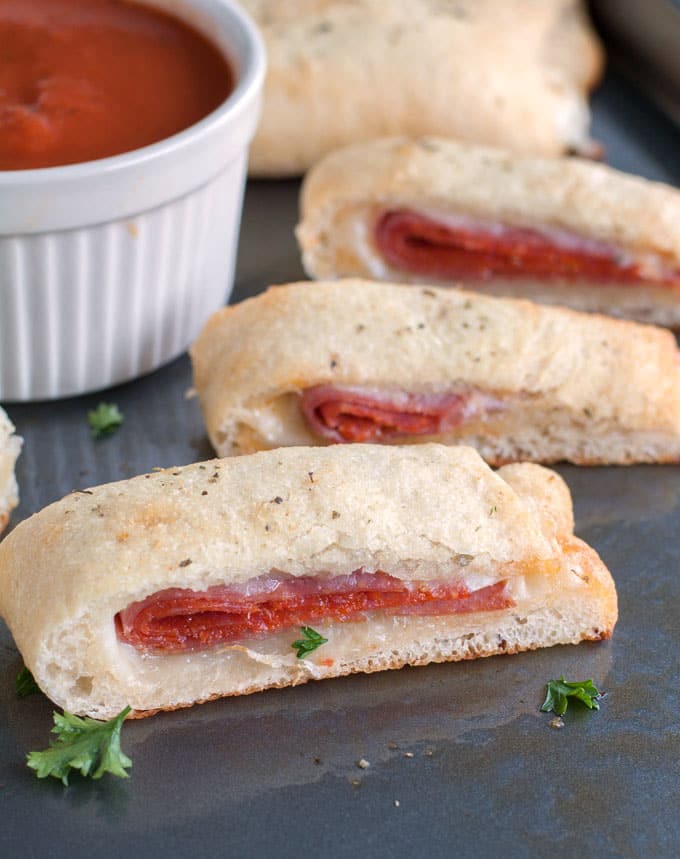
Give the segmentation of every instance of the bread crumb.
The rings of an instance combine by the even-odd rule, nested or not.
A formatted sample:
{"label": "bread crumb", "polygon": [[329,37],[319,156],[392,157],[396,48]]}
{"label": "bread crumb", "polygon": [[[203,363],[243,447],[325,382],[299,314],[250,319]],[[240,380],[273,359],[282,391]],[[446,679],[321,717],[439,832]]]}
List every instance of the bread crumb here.
{"label": "bread crumb", "polygon": [[412,758],[414,757],[414,753],[412,752],[405,752],[404,755],[405,758]]}
{"label": "bread crumb", "polygon": [[565,723],[561,716],[558,716],[550,720],[549,726],[554,729],[560,729],[564,727]]}
{"label": "bread crumb", "polygon": [[357,762],[357,766],[362,769],[366,769],[370,767],[370,762],[364,758],[362,758]]}
{"label": "bread crumb", "polygon": [[400,801],[396,799],[395,798],[394,803],[395,807],[400,807]]}

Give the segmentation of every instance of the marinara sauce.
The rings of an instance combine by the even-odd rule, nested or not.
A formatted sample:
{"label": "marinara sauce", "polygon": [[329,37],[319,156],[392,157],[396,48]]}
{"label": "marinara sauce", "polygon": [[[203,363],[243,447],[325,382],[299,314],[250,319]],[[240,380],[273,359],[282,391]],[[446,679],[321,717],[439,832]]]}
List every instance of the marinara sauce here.
{"label": "marinara sauce", "polygon": [[159,10],[126,0],[0,0],[0,170],[15,170],[56,166],[88,161],[127,152],[164,139],[199,121],[222,103],[234,87],[233,72],[213,43],[183,22]]}

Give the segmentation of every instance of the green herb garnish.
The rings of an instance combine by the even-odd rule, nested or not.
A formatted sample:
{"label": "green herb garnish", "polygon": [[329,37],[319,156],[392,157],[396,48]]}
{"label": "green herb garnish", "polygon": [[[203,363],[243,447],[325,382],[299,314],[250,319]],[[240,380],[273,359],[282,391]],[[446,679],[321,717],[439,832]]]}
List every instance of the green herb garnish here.
{"label": "green herb garnish", "polygon": [[569,698],[574,698],[580,701],[590,709],[600,710],[598,700],[602,695],[591,680],[566,682],[563,675],[559,680],[548,680],[546,698],[541,708],[542,712],[554,711],[560,717],[567,710]]}
{"label": "green herb garnish", "polygon": [[15,684],[16,693],[18,697],[23,698],[39,692],[41,691],[34,679],[32,674],[26,666],[23,666],[21,670],[16,677]]}
{"label": "green herb garnish", "polygon": [[300,629],[304,637],[293,642],[291,647],[297,650],[296,654],[297,658],[303,658],[323,644],[327,643],[328,639],[324,638],[317,632],[309,626],[303,626]]}
{"label": "green herb garnish", "polygon": [[27,765],[36,771],[38,778],[44,778],[50,776],[61,779],[64,785],[68,785],[68,779],[71,769],[78,770],[82,776],[97,779],[107,772],[120,777],[128,777],[127,769],[133,764],[120,748],[120,734],[123,721],[131,709],[128,705],[115,717],[108,721],[98,721],[88,717],[82,718],[65,711],[62,716],[55,712],[53,716],[55,725],[51,732],[57,735],[57,739],[52,741],[49,748],[43,751],[32,752],[27,755]]}
{"label": "green herb garnish", "polygon": [[120,427],[123,422],[124,418],[117,405],[104,403],[100,403],[96,409],[88,412],[87,417],[93,438],[97,439],[105,437],[111,434]]}

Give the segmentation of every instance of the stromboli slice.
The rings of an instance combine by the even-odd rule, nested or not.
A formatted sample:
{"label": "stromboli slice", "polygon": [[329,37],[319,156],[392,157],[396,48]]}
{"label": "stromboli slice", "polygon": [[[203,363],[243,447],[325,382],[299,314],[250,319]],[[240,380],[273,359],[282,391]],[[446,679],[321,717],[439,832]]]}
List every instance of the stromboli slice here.
{"label": "stromboli slice", "polygon": [[300,175],[326,153],[345,144],[391,134],[438,134],[505,147],[513,151],[554,156],[571,149],[590,151],[587,93],[601,75],[602,52],[580,0],[409,0],[278,0],[243,0],[243,4],[259,25],[267,47],[268,64],[261,124],[251,147],[249,169],[256,176]]}
{"label": "stromboli slice", "polygon": [[648,326],[511,299],[497,299],[465,291],[350,280],[325,283],[304,283],[272,288],[267,293],[213,314],[192,349],[194,379],[211,442],[221,456],[287,445],[361,441],[396,443],[432,441],[473,445],[492,464],[524,459],[546,462],[564,460],[587,464],[677,461],[680,457],[680,368],[675,340],[670,332]]}
{"label": "stromboli slice", "polygon": [[[548,645],[609,637],[617,618],[616,595],[610,575],[594,551],[574,537],[569,491],[559,476],[537,465],[507,466],[495,475],[472,449],[429,445],[409,448],[349,445],[326,448],[292,448],[171,469],[69,495],[19,525],[0,546],[0,609],[31,672],[50,699],[72,711],[106,719],[129,703],[140,716],[213,698],[351,673],[519,651]],[[308,618],[327,642],[301,659],[291,646]],[[338,598],[319,615],[319,593]],[[154,609],[137,623],[141,609]]]}
{"label": "stromboli slice", "polygon": [[463,284],[489,294],[515,296],[680,328],[680,190],[577,159],[522,158],[500,150],[466,145],[439,138],[412,140],[393,138],[360,144],[332,153],[308,174],[303,188],[301,221],[297,231],[306,271],[316,279],[361,276],[390,281]]}
{"label": "stromboli slice", "polygon": [[4,410],[0,406],[0,531],[1,533],[7,524],[11,512],[18,503],[18,490],[14,470],[15,464],[21,449],[21,439],[15,435],[13,426]]}

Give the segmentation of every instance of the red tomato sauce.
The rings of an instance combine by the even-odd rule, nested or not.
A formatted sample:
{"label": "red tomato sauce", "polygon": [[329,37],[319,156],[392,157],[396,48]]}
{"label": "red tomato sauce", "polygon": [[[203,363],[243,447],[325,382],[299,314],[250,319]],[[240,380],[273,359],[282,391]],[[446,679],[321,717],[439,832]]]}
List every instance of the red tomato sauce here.
{"label": "red tomato sauce", "polygon": [[88,161],[127,152],[164,139],[199,121],[220,105],[233,89],[234,79],[229,65],[215,46],[188,25],[159,10],[120,0],[0,0],[0,171],[48,167]]}
{"label": "red tomato sauce", "polygon": [[644,271],[638,262],[624,257],[618,248],[604,246],[594,248],[576,237],[570,245],[560,244],[535,230],[507,227],[492,231],[462,227],[453,227],[412,211],[399,210],[386,212],[378,221],[375,232],[376,245],[383,257],[393,268],[440,278],[486,281],[495,277],[553,279],[630,284],[653,281],[675,285],[680,277],[680,272],[660,272],[656,276]]}
{"label": "red tomato sauce", "polygon": [[143,651],[166,653],[207,649],[216,645],[234,643],[321,621],[354,622],[366,620],[369,612],[384,611],[394,614],[440,616],[465,612],[498,610],[513,605],[504,581],[470,592],[459,581],[448,584],[423,582],[411,585],[383,572],[358,573],[325,581],[302,577],[284,582],[270,592],[247,594],[230,587],[214,587],[202,592],[175,588],[159,592],[141,602],[132,604],[115,616],[118,639]]}

